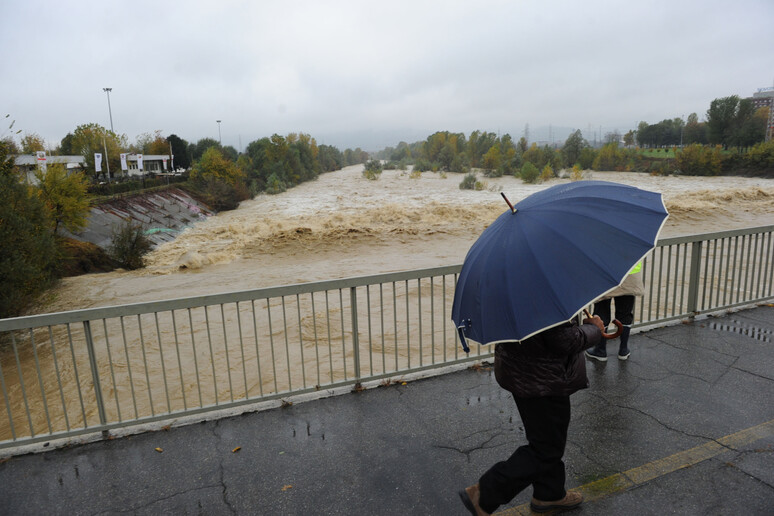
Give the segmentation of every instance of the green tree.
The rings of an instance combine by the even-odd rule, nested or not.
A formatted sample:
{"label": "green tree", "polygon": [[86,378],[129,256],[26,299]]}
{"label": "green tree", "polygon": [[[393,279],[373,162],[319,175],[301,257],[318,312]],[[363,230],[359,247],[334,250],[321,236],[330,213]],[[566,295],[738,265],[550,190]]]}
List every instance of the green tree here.
{"label": "green tree", "polygon": [[539,169],[530,161],[525,162],[520,171],[520,175],[523,181],[530,184],[536,183],[539,177],[540,173]]}
{"label": "green tree", "polygon": [[191,165],[192,161],[188,149],[188,142],[187,142],[175,134],[171,134],[166,140],[171,146],[172,150],[174,165],[175,168],[179,168],[188,169]]}
{"label": "green tree", "polygon": [[[125,135],[119,136],[96,123],[91,123],[78,126],[73,133],[68,145],[72,154],[84,156],[87,172],[95,178],[99,175],[106,175],[108,163],[112,177],[120,173],[120,154],[128,147]],[[96,172],[94,158],[95,153],[103,154],[102,173]],[[104,154],[107,150],[107,160]]]}
{"label": "green tree", "polygon": [[88,215],[90,211],[90,205],[87,195],[88,182],[82,172],[76,172],[68,175],[66,168],[61,164],[55,164],[48,167],[44,174],[40,169],[34,173],[38,183],[37,188],[38,196],[48,209],[49,217],[53,225],[52,231],[55,236],[60,226],[73,233],[78,232],[86,226]]}
{"label": "green tree", "polygon": [[212,147],[219,149],[222,147],[218,141],[211,138],[202,138],[194,144],[193,143],[189,145],[189,155],[192,162],[200,159],[203,155],[206,150]]}
{"label": "green tree", "polygon": [[727,148],[732,137],[733,129],[740,101],[739,96],[733,95],[732,96],[715,99],[711,102],[710,107],[707,112],[707,127],[709,143],[714,145],[719,144]]}
{"label": "green tree", "polygon": [[576,129],[567,139],[562,149],[562,151],[564,158],[564,165],[570,167],[577,163],[578,163],[582,150],[586,147],[588,147],[588,142],[584,139],[581,131]]}
{"label": "green tree", "polygon": [[20,182],[14,170],[13,159],[9,154],[6,143],[0,140],[0,247],[3,251],[0,255],[0,319],[19,315],[35,297],[55,280],[55,266],[58,253],[55,241],[50,231],[50,224],[45,206],[30,188]]}
{"label": "green tree", "polygon": [[697,113],[691,113],[688,117],[684,128],[683,137],[683,145],[688,145],[696,143],[700,144],[704,144],[708,142],[706,124],[699,122]]}
{"label": "green tree", "polygon": [[383,170],[382,163],[378,160],[369,160],[365,165],[363,172],[364,177],[370,180],[377,180],[380,176]]}
{"label": "green tree", "polygon": [[142,268],[145,264],[144,260],[144,256],[152,247],[150,240],[145,235],[144,229],[141,224],[133,223],[131,219],[127,219],[126,221],[117,227],[113,228],[111,239],[111,243],[108,248],[108,255],[122,267],[131,270]]}

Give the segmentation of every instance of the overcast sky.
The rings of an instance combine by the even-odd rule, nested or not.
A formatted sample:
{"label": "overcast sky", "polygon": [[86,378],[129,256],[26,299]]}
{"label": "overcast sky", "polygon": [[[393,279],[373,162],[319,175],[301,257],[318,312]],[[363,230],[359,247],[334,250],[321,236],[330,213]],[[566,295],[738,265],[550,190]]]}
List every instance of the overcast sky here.
{"label": "overcast sky", "polygon": [[298,0],[287,2],[211,0],[163,1],[3,0],[0,4],[0,43],[2,47],[1,111],[17,121],[14,129],[41,135],[52,148],[79,125],[92,122],[111,127],[106,87],[111,87],[110,102],[114,130],[134,142],[139,134],[160,130],[194,142],[203,137],[222,138],[223,144],[242,149],[250,142],[275,133],[304,132],[329,145],[376,150],[402,141],[417,141],[440,129],[468,134],[475,129],[521,136],[529,123],[531,140],[546,138],[549,125],[555,138],[563,137],[562,128],[581,128],[586,138],[615,129],[624,132],[643,120],[652,123],[696,112],[702,120],[712,99],[733,95],[749,97],[759,88],[774,86],[774,2],[770,0],[705,1],[489,0],[465,1],[387,0]]}

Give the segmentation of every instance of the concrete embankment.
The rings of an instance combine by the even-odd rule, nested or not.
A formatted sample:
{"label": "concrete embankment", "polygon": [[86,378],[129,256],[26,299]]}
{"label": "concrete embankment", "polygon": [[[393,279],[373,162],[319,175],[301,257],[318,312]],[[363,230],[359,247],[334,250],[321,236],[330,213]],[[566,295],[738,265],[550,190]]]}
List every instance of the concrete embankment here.
{"label": "concrete embankment", "polygon": [[113,231],[128,220],[143,226],[146,234],[154,246],[172,240],[187,227],[198,221],[206,218],[214,213],[210,208],[193,198],[181,188],[169,188],[163,190],[116,198],[102,202],[92,207],[86,229],[72,236],[76,239],[93,243],[103,248],[109,246]]}

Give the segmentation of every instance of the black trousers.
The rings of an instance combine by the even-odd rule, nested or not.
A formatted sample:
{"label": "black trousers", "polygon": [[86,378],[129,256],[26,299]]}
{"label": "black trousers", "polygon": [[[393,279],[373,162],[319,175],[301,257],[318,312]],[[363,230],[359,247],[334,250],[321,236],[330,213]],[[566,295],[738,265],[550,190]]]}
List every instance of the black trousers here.
{"label": "black trousers", "polygon": [[520,447],[506,460],[493,465],[479,480],[480,494],[480,506],[484,511],[492,513],[501,505],[509,503],[516,495],[530,485],[533,485],[533,497],[543,501],[554,501],[565,497],[565,468],[562,459],[565,449],[571,412],[569,396],[550,396],[537,398],[514,398],[524,427],[528,444]]}
{"label": "black trousers", "polygon": [[[634,312],[635,296],[631,295],[615,296],[615,318],[619,320],[624,326],[631,326],[634,319]],[[594,315],[598,315],[602,320],[603,324],[607,327],[611,321],[611,299],[594,302]]]}

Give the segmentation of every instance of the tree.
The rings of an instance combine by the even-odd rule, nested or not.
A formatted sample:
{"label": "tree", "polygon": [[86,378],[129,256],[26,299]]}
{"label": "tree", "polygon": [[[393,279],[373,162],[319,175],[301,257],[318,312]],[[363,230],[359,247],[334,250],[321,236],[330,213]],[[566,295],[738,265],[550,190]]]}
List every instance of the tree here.
{"label": "tree", "polygon": [[188,148],[189,143],[174,134],[171,134],[166,140],[171,145],[174,164],[174,168],[179,168],[188,169],[191,165],[191,159]]}
{"label": "tree", "polygon": [[72,233],[78,232],[86,226],[88,215],[90,211],[90,205],[87,195],[88,182],[82,172],[76,172],[69,175],[63,164],[55,164],[48,167],[45,173],[39,170],[34,173],[38,181],[37,194],[48,210],[49,218],[53,224],[52,233],[56,235],[60,225]]}
{"label": "tree", "polygon": [[0,256],[0,318],[12,317],[20,314],[30,301],[55,280],[56,243],[49,229],[50,225],[45,206],[30,188],[20,182],[13,165],[14,161],[8,152],[8,148],[4,141],[0,141],[0,249],[4,249]]}
{"label": "tree", "polygon": [[36,133],[25,133],[21,139],[22,151],[23,154],[34,154],[39,151],[45,151],[45,142],[41,136]]}
{"label": "tree", "polygon": [[220,150],[221,146],[218,141],[211,138],[201,138],[197,143],[189,145],[189,154],[192,161],[196,161],[200,159],[203,155],[205,151],[211,147],[214,147]]}
{"label": "tree", "polygon": [[530,184],[537,182],[540,172],[536,166],[527,160],[521,168],[520,175],[523,181]]}
{"label": "tree", "polygon": [[580,130],[575,130],[567,139],[562,149],[562,154],[563,152],[565,166],[570,167],[577,163],[580,157],[582,149],[588,146],[588,142],[584,139]]}
{"label": "tree", "polygon": [[683,145],[688,145],[696,143],[700,144],[704,144],[708,142],[707,137],[706,124],[698,122],[698,115],[695,113],[691,113],[688,117],[684,128],[683,137]]}
{"label": "tree", "polygon": [[[95,179],[100,175],[107,175],[107,167],[109,166],[111,175],[116,175],[120,169],[120,155],[127,146],[125,135],[119,136],[97,124],[92,123],[81,125],[77,127],[68,143],[72,154],[84,156],[86,168]],[[94,153],[103,153],[102,172],[95,172]],[[61,146],[64,148],[64,138]],[[107,157],[103,155],[107,150]]]}
{"label": "tree", "polygon": [[124,223],[117,227],[113,228],[111,239],[111,243],[107,250],[110,257],[120,264],[124,268],[131,270],[142,268],[145,265],[144,260],[144,256],[152,247],[151,243],[145,235],[142,225],[133,223],[131,219],[127,219]]}
{"label": "tree", "polygon": [[137,153],[152,155],[164,155],[169,154],[169,144],[165,138],[161,134],[161,130],[156,130],[153,134],[149,133],[144,133],[138,136],[136,144],[132,150]]}
{"label": "tree", "polygon": [[719,144],[726,148],[728,147],[732,134],[732,129],[738,110],[740,100],[738,96],[734,95],[727,97],[714,99],[711,103],[710,107],[707,112],[707,126],[709,143],[714,145]]}
{"label": "tree", "polygon": [[609,132],[605,134],[605,138],[604,140],[605,144],[615,143],[619,143],[621,141],[621,137],[620,133],[616,130],[615,131]]}
{"label": "tree", "polygon": [[214,147],[209,147],[204,153],[199,161],[195,164],[190,176],[192,181],[206,181],[215,180],[223,182],[233,186],[238,182],[244,180],[244,176],[235,163],[225,158],[220,150]]}
{"label": "tree", "polygon": [[499,145],[492,145],[483,157],[481,165],[485,170],[485,174],[489,177],[498,177],[498,172],[501,165],[501,154]]}
{"label": "tree", "polygon": [[363,171],[363,175],[366,179],[373,180],[377,180],[380,176],[383,170],[382,163],[378,160],[371,160],[366,163]]}

